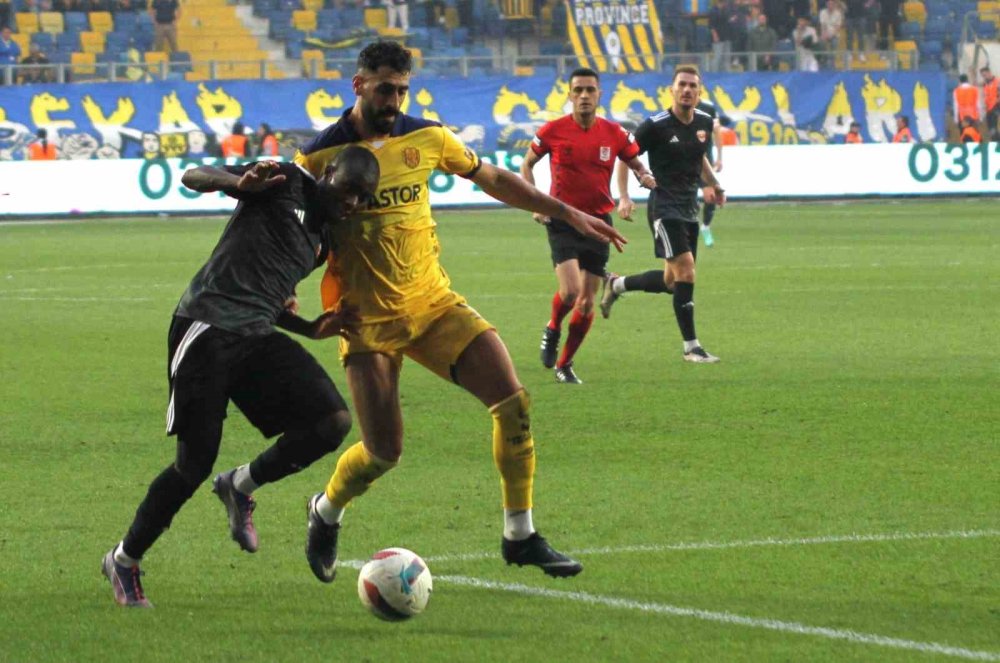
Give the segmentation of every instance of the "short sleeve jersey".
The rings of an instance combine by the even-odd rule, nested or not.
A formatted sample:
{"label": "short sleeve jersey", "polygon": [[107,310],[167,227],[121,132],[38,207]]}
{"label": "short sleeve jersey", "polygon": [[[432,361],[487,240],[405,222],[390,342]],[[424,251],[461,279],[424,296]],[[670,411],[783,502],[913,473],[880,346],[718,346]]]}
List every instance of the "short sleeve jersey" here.
{"label": "short sleeve jersey", "polygon": [[[278,171],[287,177],[284,183],[255,194],[226,191],[240,200],[209,259],[195,276],[181,298],[175,313],[180,316],[202,321],[219,328],[243,335],[257,335],[269,333],[297,284],[321,264],[325,249],[322,211],[310,204],[316,185],[313,176],[294,164],[281,163]],[[230,173],[241,175],[254,164],[225,167]]]}
{"label": "short sleeve jersey", "polygon": [[628,160],[638,155],[639,149],[632,135],[617,123],[598,117],[589,128],[581,127],[570,114],[561,118],[548,122],[539,129],[531,143],[531,149],[539,157],[549,154],[551,178],[550,195],[587,213],[598,216],[611,212],[614,207],[609,185],[616,158]]}
{"label": "short sleeve jersey", "polygon": [[636,130],[635,137],[641,153],[648,152],[649,165],[658,184],[647,207],[650,222],[659,219],[672,219],[697,223],[696,215],[698,210],[697,193],[702,166],[713,128],[713,120],[706,112],[695,109],[692,121],[687,124],[680,121],[669,109],[645,120]]}
{"label": "short sleeve jersey", "polygon": [[[331,277],[338,280],[344,303],[356,307],[365,322],[378,322],[396,319],[463,302],[461,297],[450,290],[450,280],[439,262],[440,249],[429,199],[429,181],[434,170],[470,178],[482,167],[479,157],[450,130],[439,123],[399,114],[388,138],[364,141],[349,121],[349,108],[338,122],[326,128],[295,155],[295,161],[317,176],[348,145],[359,145],[371,151],[380,163],[380,179],[375,193],[352,217],[331,226],[332,257],[328,267]],[[324,301],[325,308],[334,302]]]}

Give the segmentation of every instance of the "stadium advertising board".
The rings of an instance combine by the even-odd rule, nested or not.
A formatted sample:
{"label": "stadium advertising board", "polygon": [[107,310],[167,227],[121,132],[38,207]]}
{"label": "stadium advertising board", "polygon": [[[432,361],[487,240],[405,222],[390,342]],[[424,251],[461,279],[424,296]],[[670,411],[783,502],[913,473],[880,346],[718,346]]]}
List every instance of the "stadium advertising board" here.
{"label": "stadium advertising board", "polygon": [[[1000,195],[1000,144],[955,144],[931,143],[910,145],[774,146],[767,148],[728,147],[720,179],[732,199],[833,198],[856,196],[989,194]],[[199,194],[183,187],[179,181],[184,169],[201,164],[200,160],[181,159],[125,160],[0,163],[0,217],[41,215],[230,212],[235,202],[220,193]],[[430,201],[437,207],[497,204],[468,180],[436,172],[430,182]],[[483,157],[515,172],[519,168],[522,155],[502,152]],[[535,171],[538,186],[547,191],[550,182],[546,160]],[[630,186],[634,199],[645,200],[646,194],[632,179]],[[53,195],[53,183],[58,183],[58,195]],[[209,159],[205,163],[216,165],[221,161]]]}
{"label": "stadium advertising board", "polygon": [[[290,158],[298,146],[339,118],[354,100],[349,80],[230,81],[199,84],[167,81],[136,85],[111,84],[29,85],[4,88],[0,98],[0,160],[21,159],[38,128],[45,128],[63,159],[172,158],[211,156],[218,138],[228,135],[237,119],[251,129],[265,122],[278,131],[281,154]],[[878,73],[812,73],[713,74],[705,79],[706,92],[732,120],[742,145],[763,145],[838,142],[854,119],[861,123],[866,142],[889,142],[895,130],[895,114],[909,114],[914,133],[920,141],[935,141],[944,135],[946,91],[944,74]],[[482,154],[502,150],[523,153],[540,124],[567,113],[567,82],[539,77],[479,77],[467,79],[422,79],[418,72],[402,109],[410,115],[447,122],[465,142]],[[612,74],[602,77],[603,98],[599,112],[629,128],[672,104],[668,76],[638,72],[627,76]],[[260,103],[260,99],[282,99],[282,104]]]}

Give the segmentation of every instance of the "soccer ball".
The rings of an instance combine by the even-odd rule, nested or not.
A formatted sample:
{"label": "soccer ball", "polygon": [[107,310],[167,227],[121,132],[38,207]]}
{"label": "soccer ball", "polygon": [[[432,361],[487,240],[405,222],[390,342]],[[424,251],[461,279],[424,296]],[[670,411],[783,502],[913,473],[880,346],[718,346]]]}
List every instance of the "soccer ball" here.
{"label": "soccer ball", "polygon": [[402,548],[387,548],[376,553],[361,569],[358,580],[358,592],[362,604],[377,617],[387,621],[402,621],[421,613],[426,607],[432,591],[432,576],[426,564],[415,552]]}

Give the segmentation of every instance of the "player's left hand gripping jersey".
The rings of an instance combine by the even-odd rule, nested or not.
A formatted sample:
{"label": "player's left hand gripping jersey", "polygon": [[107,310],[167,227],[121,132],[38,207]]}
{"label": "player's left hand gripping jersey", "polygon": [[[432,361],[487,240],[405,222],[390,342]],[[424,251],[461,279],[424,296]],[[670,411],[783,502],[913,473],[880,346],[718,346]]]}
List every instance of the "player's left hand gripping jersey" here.
{"label": "player's left hand gripping jersey", "polygon": [[[337,123],[325,129],[296,155],[295,161],[318,177],[334,157],[348,145],[356,144],[370,150],[378,159],[381,174],[377,190],[366,206],[346,220],[333,226],[331,233],[333,256],[324,279],[324,308],[332,308],[342,293],[344,303],[358,308],[363,321],[372,322],[390,320],[461,302],[462,298],[450,290],[450,281],[439,263],[440,250],[429,200],[429,180],[433,169],[470,178],[480,168],[481,160],[453,132],[437,123],[399,114],[388,139],[363,141],[348,119],[349,108]],[[330,278],[338,279],[340,292],[331,284]]]}

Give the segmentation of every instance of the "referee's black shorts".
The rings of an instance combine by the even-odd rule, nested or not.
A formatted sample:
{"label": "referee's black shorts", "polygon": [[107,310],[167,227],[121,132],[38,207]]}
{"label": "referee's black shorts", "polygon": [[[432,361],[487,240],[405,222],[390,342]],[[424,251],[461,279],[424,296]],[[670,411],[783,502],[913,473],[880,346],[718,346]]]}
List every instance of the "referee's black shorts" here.
{"label": "referee's black shorts", "polygon": [[[581,269],[601,277],[605,275],[605,269],[610,257],[609,245],[582,235],[566,222],[560,219],[552,218],[550,223],[546,226],[552,261],[554,266],[571,259],[577,259]],[[596,215],[610,225],[613,225],[611,214]]]}
{"label": "referee's black shorts", "polygon": [[346,410],[347,406],[327,373],[301,345],[277,330],[265,335],[243,336],[213,327],[205,323],[174,315],[168,335],[168,376],[170,395],[167,416],[167,433],[172,435],[187,429],[208,429],[219,427],[225,418],[228,403],[231,399],[254,426],[266,437],[272,437],[287,430],[307,426],[337,410]]}

